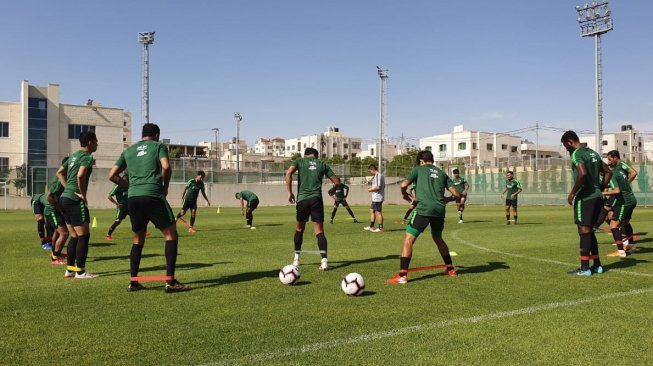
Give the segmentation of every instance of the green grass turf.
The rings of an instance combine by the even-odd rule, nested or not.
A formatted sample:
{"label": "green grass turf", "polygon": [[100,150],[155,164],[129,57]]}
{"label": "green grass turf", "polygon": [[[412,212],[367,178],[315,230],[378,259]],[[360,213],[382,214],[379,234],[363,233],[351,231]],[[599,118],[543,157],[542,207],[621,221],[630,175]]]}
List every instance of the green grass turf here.
{"label": "green grass turf", "polygon": [[[305,253],[300,266],[301,278],[297,286],[284,286],[277,280],[278,269],[292,261],[294,221],[294,207],[259,208],[255,213],[255,230],[247,230],[237,208],[200,209],[194,235],[181,229],[177,279],[194,287],[189,293],[164,294],[161,283],[146,283],[148,290],[128,294],[130,238],[128,219],[114,232],[114,243],[103,240],[114,211],[92,211],[100,226],[92,231],[87,270],[100,274],[98,279],[81,281],[63,278],[63,266],[50,266],[46,251],[40,248],[32,215],[26,211],[0,212],[1,239],[0,364],[15,365],[202,365],[206,364],[317,365],[397,365],[401,364],[446,365],[653,364],[651,337],[653,286],[653,252],[647,232],[653,211],[638,207],[632,225],[643,235],[636,253],[623,260],[604,256],[613,249],[610,235],[597,234],[606,273],[585,279],[565,274],[578,264],[578,239],[570,207],[520,207],[519,225],[506,226],[502,206],[468,206],[464,224],[458,224],[454,208],[450,205],[444,233],[460,275],[450,279],[438,270],[411,273],[408,285],[386,285],[385,281],[397,272],[404,227],[394,222],[401,218],[407,206],[385,206],[386,233],[378,234],[362,231],[369,214],[366,207],[353,207],[362,224],[353,224],[341,207],[333,225],[325,224],[332,270],[318,272],[319,256]],[[163,238],[157,231],[146,241],[141,275],[164,274]],[[428,233],[417,239],[411,268],[442,263]],[[363,274],[367,287],[362,297],[348,297],[340,290],[340,279],[350,271]],[[318,249],[310,227],[304,237],[304,250]]]}

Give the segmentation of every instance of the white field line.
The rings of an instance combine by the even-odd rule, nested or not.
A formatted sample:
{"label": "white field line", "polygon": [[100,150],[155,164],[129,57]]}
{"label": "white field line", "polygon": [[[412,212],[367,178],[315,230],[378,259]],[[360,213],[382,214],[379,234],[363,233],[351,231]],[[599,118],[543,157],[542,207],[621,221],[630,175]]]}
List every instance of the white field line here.
{"label": "white field line", "polygon": [[[561,265],[571,267],[577,267],[578,264],[569,263],[553,260],[541,258],[534,257],[518,254],[511,253],[489,248],[483,247],[472,243],[464,239],[460,238],[459,233],[462,230],[457,230],[452,233],[452,237],[457,241],[466,246],[474,248],[479,250],[512,257],[517,258],[553,264]],[[609,272],[615,272],[629,275],[647,277],[653,278],[653,274],[635,272],[618,269],[609,269]]]}
{"label": "white field line", "polygon": [[316,351],[335,348],[365,342],[409,334],[454,326],[471,324],[523,315],[531,314],[566,307],[570,307],[613,299],[644,294],[653,293],[653,287],[601,295],[584,299],[549,303],[545,304],[518,309],[492,313],[470,317],[460,318],[393,329],[365,334],[353,337],[337,339],[329,341],[310,344],[292,348],[281,351],[248,355],[240,358],[206,363],[201,366],[210,366],[256,364],[269,360],[280,358],[286,358]]}

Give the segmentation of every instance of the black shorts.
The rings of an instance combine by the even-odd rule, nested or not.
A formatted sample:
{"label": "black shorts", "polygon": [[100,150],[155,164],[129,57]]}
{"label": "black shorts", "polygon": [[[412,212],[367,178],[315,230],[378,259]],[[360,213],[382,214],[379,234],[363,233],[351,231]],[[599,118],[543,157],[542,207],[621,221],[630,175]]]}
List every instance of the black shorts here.
{"label": "black shorts", "polygon": [[161,229],[167,228],[175,223],[175,217],[171,208],[165,198],[157,198],[145,196],[128,197],[128,208],[133,232],[145,232],[149,222],[152,222],[156,228]]}
{"label": "black shorts", "polygon": [[297,202],[296,207],[296,220],[299,222],[307,222],[310,216],[312,222],[324,222],[324,207],[322,197],[313,197]]}
{"label": "black shorts", "polygon": [[454,202],[459,203],[465,203],[462,200],[464,199],[466,203],[467,195],[462,195],[454,200],[456,201]]}
{"label": "black shorts", "polygon": [[518,204],[518,200],[516,199],[506,199],[505,202],[505,206],[511,206],[515,208],[517,208]]}
{"label": "black shorts", "polygon": [[247,205],[248,209],[252,210],[252,211],[256,209],[257,208],[259,204],[259,200],[258,199],[254,199],[250,201],[248,201]]}
{"label": "black shorts", "polygon": [[613,215],[612,219],[614,220],[621,221],[627,221],[631,219],[632,218],[632,214],[637,204],[631,205],[615,204],[613,207]]}
{"label": "black shorts", "polygon": [[602,197],[598,197],[584,200],[578,199],[574,200],[574,220],[575,224],[583,226],[593,226],[598,220],[603,205],[603,201]]}
{"label": "black shorts", "polygon": [[605,197],[604,200],[603,205],[608,211],[613,209],[613,207],[616,203],[616,197],[614,196],[607,196],[609,197]]}
{"label": "black shorts", "polygon": [[66,197],[60,197],[60,205],[62,209],[65,222],[75,227],[90,223],[90,216],[88,208],[85,201],[82,200],[76,201]]}
{"label": "black shorts", "polygon": [[36,215],[38,214],[43,215],[44,211],[44,206],[40,201],[34,200],[31,202],[32,210],[33,214]]}
{"label": "black shorts", "polygon": [[55,228],[60,227],[66,227],[66,223],[63,215],[61,212],[54,210],[47,215],[45,216],[47,221],[51,227]]}
{"label": "black shorts", "polygon": [[373,212],[377,212],[381,213],[382,212],[382,208],[383,202],[372,202],[370,208]]}
{"label": "black shorts", "polygon": [[417,213],[414,213],[410,219],[409,223],[406,228],[406,232],[416,237],[417,237],[425,230],[427,226],[431,225],[432,236],[438,238],[442,237],[442,234],[444,226],[444,218],[440,217],[430,217],[418,215]]}
{"label": "black shorts", "polygon": [[116,215],[115,219],[118,220],[124,220],[129,213],[128,210],[128,203],[124,203],[122,208],[117,208],[116,211]]}
{"label": "black shorts", "polygon": [[334,206],[337,207],[341,205],[348,207],[349,206],[346,200],[347,199],[336,199],[334,202]]}
{"label": "black shorts", "polygon": [[187,211],[188,209],[195,210],[197,209],[197,201],[195,201],[193,202],[184,200],[182,208],[183,211]]}

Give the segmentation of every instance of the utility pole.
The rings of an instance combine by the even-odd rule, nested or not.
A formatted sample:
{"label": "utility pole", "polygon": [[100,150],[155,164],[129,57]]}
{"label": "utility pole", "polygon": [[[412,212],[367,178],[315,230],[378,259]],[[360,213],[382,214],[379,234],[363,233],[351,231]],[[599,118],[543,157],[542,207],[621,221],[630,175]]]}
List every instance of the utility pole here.
{"label": "utility pole", "polygon": [[383,174],[383,154],[384,132],[384,128],[386,123],[387,103],[386,99],[387,97],[387,89],[388,69],[382,69],[378,66],[376,66],[378,75],[380,79],[380,133],[378,151],[378,158],[379,172]]}
{"label": "utility pole", "polygon": [[149,123],[149,62],[149,45],[154,44],[154,36],[155,32],[140,32],[138,35],[138,39],[143,45],[143,50],[142,81],[142,99],[141,122],[141,128],[144,124]]}

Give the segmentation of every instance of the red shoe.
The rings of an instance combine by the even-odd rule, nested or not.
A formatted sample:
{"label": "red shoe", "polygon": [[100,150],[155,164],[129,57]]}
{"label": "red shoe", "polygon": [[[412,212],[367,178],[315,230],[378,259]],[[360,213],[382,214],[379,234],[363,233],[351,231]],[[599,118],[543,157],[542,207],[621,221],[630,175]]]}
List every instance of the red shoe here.
{"label": "red shoe", "polygon": [[105,238],[105,240],[109,241],[113,241],[113,239],[111,235],[106,235]]}
{"label": "red shoe", "polygon": [[188,230],[189,233],[196,233],[196,229],[195,229],[192,227],[191,226]]}
{"label": "red shoe", "polygon": [[387,283],[392,284],[405,284],[409,281],[408,280],[407,276],[405,276],[395,275],[395,276],[391,278],[386,280]]}
{"label": "red shoe", "polygon": [[445,274],[451,277],[456,277],[457,275],[457,271],[452,267],[453,268],[448,268],[444,270],[444,274]]}
{"label": "red shoe", "polygon": [[66,263],[65,261],[60,258],[58,258],[54,260],[51,260],[51,265],[65,265]]}

